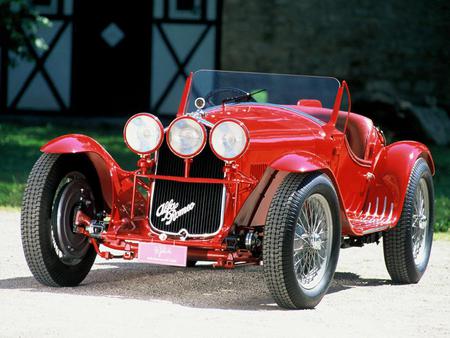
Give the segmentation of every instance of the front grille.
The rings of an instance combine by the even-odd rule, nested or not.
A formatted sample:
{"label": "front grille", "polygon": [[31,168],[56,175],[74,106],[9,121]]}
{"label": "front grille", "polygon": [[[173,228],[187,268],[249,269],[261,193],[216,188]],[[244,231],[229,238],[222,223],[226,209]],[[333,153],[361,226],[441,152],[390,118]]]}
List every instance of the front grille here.
{"label": "front grille", "polygon": [[[156,180],[154,184],[150,218],[153,228],[168,233],[176,234],[182,229],[186,229],[190,235],[212,234],[218,231],[221,225],[222,219],[224,197],[224,186],[220,184],[188,183],[160,180]],[[191,165],[190,177],[219,178],[224,178],[223,167],[224,163],[214,155],[207,144],[202,153],[195,157]],[[184,160],[174,155],[164,142],[159,151],[157,170],[157,174],[161,175],[178,176],[184,176]],[[180,215],[174,221],[172,217],[174,211],[182,211]],[[168,212],[164,212],[162,205],[166,205]],[[158,207],[160,212],[157,216]]]}

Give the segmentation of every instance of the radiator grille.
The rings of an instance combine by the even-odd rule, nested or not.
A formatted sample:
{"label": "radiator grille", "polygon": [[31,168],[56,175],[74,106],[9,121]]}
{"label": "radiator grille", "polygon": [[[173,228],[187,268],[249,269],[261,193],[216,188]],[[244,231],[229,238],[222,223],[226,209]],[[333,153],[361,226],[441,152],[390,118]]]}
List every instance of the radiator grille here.
{"label": "radiator grille", "polygon": [[[211,234],[217,232],[221,226],[223,209],[222,207],[224,200],[224,186],[220,184],[186,183],[160,180],[156,180],[154,184],[150,219],[153,227],[160,231],[174,234],[178,233],[181,229],[185,229],[192,235]],[[190,177],[216,178],[223,178],[223,167],[224,163],[215,156],[207,145],[200,155],[195,157],[191,165]],[[184,176],[184,160],[174,155],[168,148],[166,144],[163,144],[159,151],[158,159],[157,174],[175,176]],[[188,210],[175,220],[171,220],[170,213],[166,220],[163,220],[166,213],[158,214],[157,213],[159,207],[169,201],[173,201],[172,205],[167,208],[172,211]],[[175,209],[171,206],[178,204]],[[194,203],[193,208],[189,207]]]}

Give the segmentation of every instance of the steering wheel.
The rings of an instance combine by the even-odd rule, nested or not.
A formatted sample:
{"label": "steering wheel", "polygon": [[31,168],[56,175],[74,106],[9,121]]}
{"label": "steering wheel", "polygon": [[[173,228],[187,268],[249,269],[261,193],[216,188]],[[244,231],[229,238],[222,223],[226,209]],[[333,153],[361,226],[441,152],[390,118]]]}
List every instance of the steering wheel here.
{"label": "steering wheel", "polygon": [[232,87],[228,87],[226,88],[221,88],[210,91],[205,97],[206,103],[210,106],[221,105],[224,100],[231,99],[237,96],[236,102],[257,102],[250,96],[247,95],[250,94],[241,89]]}

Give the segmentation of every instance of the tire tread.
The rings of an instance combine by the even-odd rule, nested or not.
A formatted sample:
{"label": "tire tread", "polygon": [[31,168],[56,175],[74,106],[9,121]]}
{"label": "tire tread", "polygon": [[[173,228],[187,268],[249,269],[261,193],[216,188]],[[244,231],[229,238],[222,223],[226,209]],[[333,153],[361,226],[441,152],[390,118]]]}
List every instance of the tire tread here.
{"label": "tire tread", "polygon": [[81,262],[76,265],[69,266],[62,263],[54,250],[49,230],[54,196],[61,179],[70,171],[78,169],[82,172],[87,173],[91,181],[96,180],[92,175],[92,168],[84,162],[82,158],[70,155],[53,154],[43,153],[35,163],[29,175],[23,196],[21,214],[21,230],[22,244],[26,261],[30,270],[37,281],[44,285],[53,287],[62,286],[76,286],[84,279],[89,272],[95,260],[96,252],[92,246]]}
{"label": "tire tread", "polygon": [[[420,279],[421,275],[417,276],[417,273],[412,274],[411,271],[415,266],[413,255],[410,253],[411,249],[411,221],[414,208],[413,204],[417,185],[424,172],[428,172],[431,175],[429,168],[425,160],[420,158],[415,164],[411,172],[406,193],[402,211],[400,218],[396,226],[385,233],[383,237],[383,247],[385,264],[389,274],[394,283],[406,284],[415,283]],[[433,215],[429,216],[431,217],[429,226],[433,228]],[[433,199],[430,195],[430,206],[433,202]],[[430,212],[434,209],[431,207]]]}
{"label": "tire tread", "polygon": [[288,211],[292,209],[291,205],[296,202],[297,194],[293,194],[302,183],[304,179],[304,175],[294,175],[290,174],[285,179],[276,192],[269,209],[266,221],[266,227],[276,227],[278,231],[265,231],[264,245],[265,249],[263,250],[264,260],[264,275],[267,286],[275,301],[281,306],[285,308],[293,309],[297,308],[291,299],[287,285],[287,277],[283,269],[284,264],[282,252],[283,250],[283,240],[289,227],[289,222],[292,221],[292,217],[296,218],[297,216]]}
{"label": "tire tread", "polygon": [[40,283],[50,286],[58,286],[58,284],[50,274],[44,260],[39,226],[46,215],[41,205],[49,201],[46,200],[48,183],[52,178],[51,173],[54,166],[60,155],[52,154],[43,154],[34,165],[29,175],[23,197],[21,213],[21,225],[22,243],[26,260],[29,267],[33,275]]}

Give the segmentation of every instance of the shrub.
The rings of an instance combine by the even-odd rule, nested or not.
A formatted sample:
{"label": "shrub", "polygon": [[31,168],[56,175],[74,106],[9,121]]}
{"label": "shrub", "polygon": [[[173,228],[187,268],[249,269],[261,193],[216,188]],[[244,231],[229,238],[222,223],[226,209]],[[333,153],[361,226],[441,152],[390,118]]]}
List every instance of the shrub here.
{"label": "shrub", "polygon": [[441,196],[436,199],[435,210],[435,222],[434,229],[437,233],[439,231],[441,232],[445,232],[449,230],[450,228],[450,198],[442,196]]}

